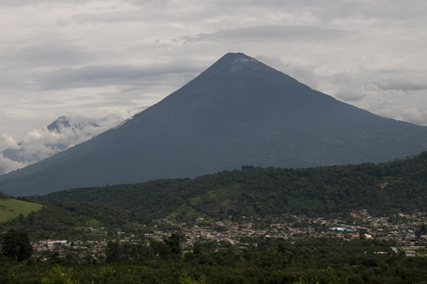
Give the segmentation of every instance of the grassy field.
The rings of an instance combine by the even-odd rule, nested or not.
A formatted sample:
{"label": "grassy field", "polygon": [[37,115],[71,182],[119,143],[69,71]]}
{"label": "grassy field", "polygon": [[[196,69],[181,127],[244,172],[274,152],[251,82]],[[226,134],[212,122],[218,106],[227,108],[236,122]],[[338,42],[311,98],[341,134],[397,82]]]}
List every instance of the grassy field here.
{"label": "grassy field", "polygon": [[0,199],[0,222],[4,222],[16,218],[21,213],[25,216],[27,216],[30,212],[35,211],[37,211],[41,209],[43,205],[41,204],[32,203],[18,200],[14,199]]}

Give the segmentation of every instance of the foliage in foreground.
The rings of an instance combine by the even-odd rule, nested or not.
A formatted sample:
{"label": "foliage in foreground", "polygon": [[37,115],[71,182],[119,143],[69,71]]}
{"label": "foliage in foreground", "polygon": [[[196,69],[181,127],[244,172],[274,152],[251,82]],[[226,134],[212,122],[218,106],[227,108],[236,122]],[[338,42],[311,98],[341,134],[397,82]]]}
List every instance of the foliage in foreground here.
{"label": "foliage in foreground", "polygon": [[5,235],[2,243],[1,254],[7,257],[11,260],[19,262],[23,261],[31,257],[32,253],[32,248],[30,244],[28,236],[26,233],[17,231],[12,228]]}
{"label": "foliage in foreground", "polygon": [[174,250],[176,243],[170,240],[143,248],[129,244],[109,244],[110,249],[106,253],[108,262],[85,263],[80,261],[72,262],[60,258],[45,262],[23,262],[19,264],[5,259],[0,259],[0,283],[199,283],[369,283],[427,283],[427,258],[408,258],[401,254],[393,254],[388,242],[362,240],[348,241],[337,239],[324,239],[293,241],[267,239],[258,243],[257,247],[251,245],[242,250],[235,247],[216,251],[215,243],[196,243],[193,250],[182,254]]}

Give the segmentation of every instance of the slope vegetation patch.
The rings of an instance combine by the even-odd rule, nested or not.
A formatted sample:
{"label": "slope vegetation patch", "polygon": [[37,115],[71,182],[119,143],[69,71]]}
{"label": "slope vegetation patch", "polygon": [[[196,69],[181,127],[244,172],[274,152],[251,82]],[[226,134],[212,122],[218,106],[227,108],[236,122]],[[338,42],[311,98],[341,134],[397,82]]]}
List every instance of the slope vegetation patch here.
{"label": "slope vegetation patch", "polygon": [[33,203],[14,199],[0,199],[0,222],[3,222],[11,220],[12,220],[20,215],[18,214],[24,214],[22,215],[26,216],[33,211],[37,211],[41,209],[43,206],[42,204]]}

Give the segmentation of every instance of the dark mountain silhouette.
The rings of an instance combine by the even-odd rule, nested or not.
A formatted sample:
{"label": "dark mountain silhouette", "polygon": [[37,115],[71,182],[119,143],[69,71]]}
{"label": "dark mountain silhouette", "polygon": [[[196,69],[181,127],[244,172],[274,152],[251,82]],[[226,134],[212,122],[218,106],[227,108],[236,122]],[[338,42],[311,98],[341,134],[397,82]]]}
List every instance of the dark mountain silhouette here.
{"label": "dark mountain silhouette", "polygon": [[242,53],[226,55],[196,78],[158,103],[138,114],[131,120],[119,127],[110,130],[86,142],[33,165],[0,177],[0,190],[13,195],[26,195],[41,194],[76,187],[140,182],[161,178],[194,177],[227,169],[239,168],[243,165],[284,167],[307,167],[327,165],[385,161],[419,153],[427,149],[427,128],[378,116],[339,101],[329,96],[313,90],[290,77]]}

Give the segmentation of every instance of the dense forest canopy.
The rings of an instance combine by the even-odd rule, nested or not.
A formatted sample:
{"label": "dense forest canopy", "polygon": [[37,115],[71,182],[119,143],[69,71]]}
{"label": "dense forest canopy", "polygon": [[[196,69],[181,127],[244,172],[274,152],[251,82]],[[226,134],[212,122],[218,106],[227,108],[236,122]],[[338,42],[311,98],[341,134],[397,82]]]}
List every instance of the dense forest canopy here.
{"label": "dense forest canopy", "polygon": [[366,163],[355,165],[320,167],[303,169],[267,168],[243,166],[241,170],[225,171],[190,179],[166,179],[137,184],[124,184],[100,187],[74,189],[52,193],[44,196],[35,196],[28,198],[43,202],[52,202],[64,200],[92,202],[110,205],[130,210],[139,218],[191,218],[202,214],[216,218],[223,218],[235,214],[264,217],[269,215],[296,214],[304,214],[310,216],[323,216],[345,212],[349,212],[354,209],[367,209],[373,214],[387,214],[417,209],[427,212],[427,151],[415,156],[380,164]]}
{"label": "dense forest canopy", "polygon": [[[132,212],[119,208],[95,203],[68,201],[61,201],[47,204],[40,210],[31,213],[26,216],[20,213],[19,217],[11,221],[0,223],[0,230],[4,230],[8,228],[15,228],[30,235],[32,241],[47,239],[68,239],[85,241],[90,239],[99,240],[103,240],[106,238],[117,236],[117,229],[124,230],[130,233],[135,233],[142,234],[148,230],[141,223],[142,219],[137,220]],[[97,229],[104,228],[102,232],[94,234],[89,228]]]}
{"label": "dense forest canopy", "polygon": [[20,263],[12,262],[4,257],[0,257],[0,283],[153,283],[185,283],[189,284],[204,283],[313,283],[425,283],[427,261],[426,257],[411,258],[405,257],[403,253],[395,254],[390,248],[390,243],[379,241],[355,240],[350,242],[338,239],[311,239],[296,241],[273,239],[258,240],[257,245],[250,245],[243,249],[232,247],[216,250],[213,242],[202,242],[196,243],[193,250],[181,254],[178,237],[173,235],[161,242],[151,240],[150,245],[110,242],[105,252],[105,260],[90,258],[78,259],[70,250],[65,257],[53,257],[45,262],[31,259]]}

